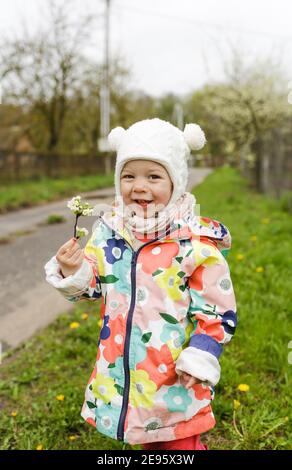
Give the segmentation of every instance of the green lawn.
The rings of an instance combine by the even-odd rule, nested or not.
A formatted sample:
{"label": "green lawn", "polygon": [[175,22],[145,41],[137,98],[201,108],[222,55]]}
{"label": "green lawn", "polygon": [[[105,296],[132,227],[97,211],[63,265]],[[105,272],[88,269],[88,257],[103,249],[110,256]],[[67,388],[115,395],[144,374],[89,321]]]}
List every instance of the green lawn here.
{"label": "green lawn", "polygon": [[[226,348],[221,360],[222,374],[213,405],[218,426],[202,437],[211,449],[291,449],[292,436],[291,425],[292,394],[291,379],[292,365],[288,364],[288,344],[292,339],[291,305],[292,301],[291,273],[292,259],[291,241],[292,217],[281,209],[278,202],[253,193],[238,174],[230,168],[223,168],[210,175],[194,192],[201,205],[201,215],[215,218],[226,224],[233,236],[233,247],[228,258],[237,299],[239,320],[238,329],[233,341]],[[0,396],[1,407],[0,430],[0,449],[34,449],[40,444],[45,449],[120,449],[121,444],[100,435],[79,416],[85,387],[94,364],[98,337],[98,303],[79,302],[72,314],[63,315],[40,335],[6,357],[1,367]],[[237,388],[241,384],[249,385],[249,391],[241,391]],[[74,329],[69,328],[72,322],[78,322],[79,326]],[[82,319],[82,313],[88,313],[88,319]],[[237,405],[234,410],[234,399]]]}
{"label": "green lawn", "polygon": [[79,176],[60,179],[55,179],[43,178],[38,181],[26,181],[18,183],[6,184],[0,183],[0,213],[4,213],[8,211],[20,208],[32,206],[60,199],[69,196],[74,196],[78,192],[84,192],[98,189],[113,186],[114,182],[114,175],[112,173],[108,175],[101,175]]}

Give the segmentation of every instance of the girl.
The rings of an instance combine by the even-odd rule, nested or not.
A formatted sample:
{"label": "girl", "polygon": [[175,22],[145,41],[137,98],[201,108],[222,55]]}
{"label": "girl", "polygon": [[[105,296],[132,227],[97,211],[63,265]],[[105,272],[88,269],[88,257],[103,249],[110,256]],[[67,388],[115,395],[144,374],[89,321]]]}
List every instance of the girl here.
{"label": "girl", "polygon": [[185,191],[188,173],[187,162],[191,149],[199,150],[205,143],[204,133],[197,124],[188,124],[183,132],[169,123],[156,118],[137,122],[127,130],[119,127],[111,131],[109,139],[112,149],[117,151],[115,176],[116,200],[113,206],[99,215],[90,239],[83,251],[75,239],[67,241],[45,267],[47,280],[70,301],[102,298],[101,316],[103,321],[95,366],[87,385],[82,413],[83,418],[100,432],[112,438],[132,444],[142,444],[144,449],[178,449],[203,450],[207,447],[200,443],[200,434],[214,427],[215,420],[211,407],[215,387],[220,377],[219,357],[225,344],[231,339],[236,326],[235,299],[229,270],[225,257],[231,246],[231,237],[226,227],[217,221],[194,215],[195,197]]}

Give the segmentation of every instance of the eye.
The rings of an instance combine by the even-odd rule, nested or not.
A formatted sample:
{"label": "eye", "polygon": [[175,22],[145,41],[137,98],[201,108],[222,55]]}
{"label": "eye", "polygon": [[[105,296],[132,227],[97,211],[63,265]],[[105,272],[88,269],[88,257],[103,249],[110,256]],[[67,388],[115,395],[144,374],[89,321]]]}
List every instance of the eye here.
{"label": "eye", "polygon": [[128,174],[124,175],[123,174],[122,178],[133,178],[133,176],[131,175],[126,175]]}
{"label": "eye", "polygon": [[159,179],[160,179],[160,176],[158,175],[152,174],[154,175],[150,175],[150,178]]}

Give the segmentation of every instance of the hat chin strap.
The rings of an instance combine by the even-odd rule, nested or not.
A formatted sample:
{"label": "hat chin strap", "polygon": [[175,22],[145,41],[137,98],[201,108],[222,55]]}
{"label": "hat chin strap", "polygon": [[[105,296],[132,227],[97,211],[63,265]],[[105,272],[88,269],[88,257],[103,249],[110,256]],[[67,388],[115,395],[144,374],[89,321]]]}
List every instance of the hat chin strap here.
{"label": "hat chin strap", "polygon": [[137,216],[130,207],[124,204],[122,198],[118,198],[116,207],[115,208],[116,214],[123,219],[122,222],[126,229],[130,232],[134,231],[143,234],[155,234],[164,230],[174,221],[178,219],[187,219],[194,214],[194,209],[196,201],[195,197],[190,192],[186,192],[174,203],[169,202],[163,210],[157,212],[155,216],[147,218]]}

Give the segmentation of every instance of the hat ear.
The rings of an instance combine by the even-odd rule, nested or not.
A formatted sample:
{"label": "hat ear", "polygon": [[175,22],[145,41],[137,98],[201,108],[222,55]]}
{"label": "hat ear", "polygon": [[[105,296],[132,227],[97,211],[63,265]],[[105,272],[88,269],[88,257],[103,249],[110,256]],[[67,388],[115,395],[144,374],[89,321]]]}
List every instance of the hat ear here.
{"label": "hat ear", "polygon": [[111,131],[108,136],[108,140],[111,150],[115,151],[119,151],[118,150],[121,144],[121,142],[126,132],[124,128],[119,126],[111,130]]}
{"label": "hat ear", "polygon": [[199,125],[192,123],[188,124],[186,124],[186,125],[183,132],[184,138],[188,146],[193,150],[199,150],[205,146],[206,140],[205,135],[203,131]]}

